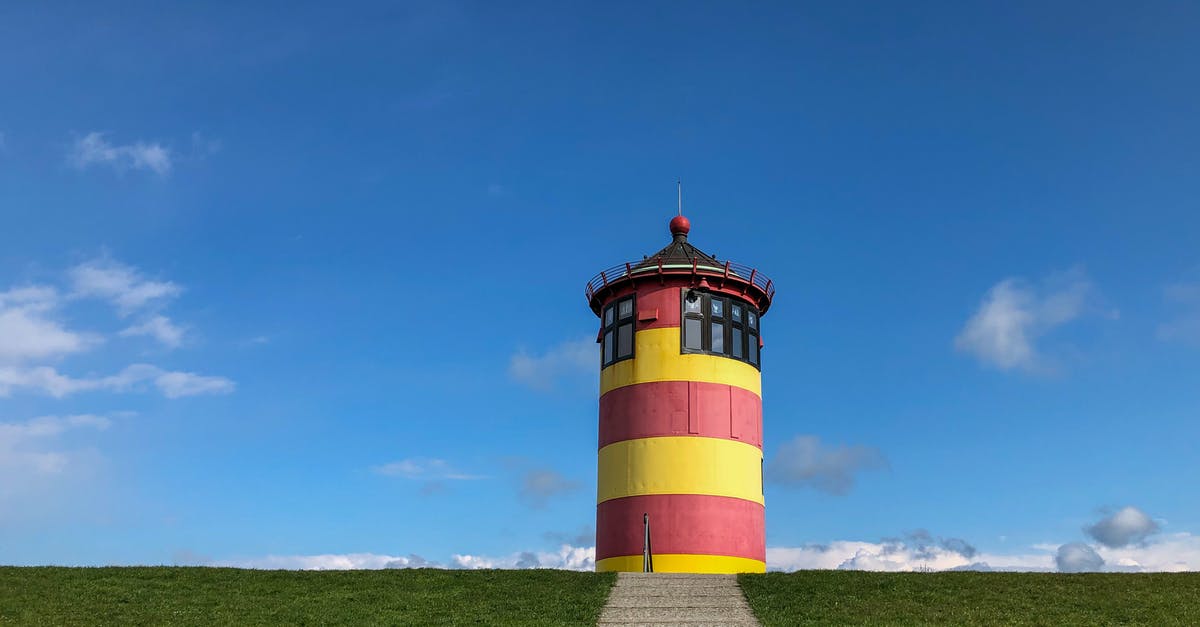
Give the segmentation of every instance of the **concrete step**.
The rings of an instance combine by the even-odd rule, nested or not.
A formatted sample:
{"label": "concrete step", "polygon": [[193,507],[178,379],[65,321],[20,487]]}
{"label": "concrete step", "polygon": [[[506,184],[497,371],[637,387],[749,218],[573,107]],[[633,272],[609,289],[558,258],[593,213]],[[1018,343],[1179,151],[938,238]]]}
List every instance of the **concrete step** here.
{"label": "concrete step", "polygon": [[718,581],[698,579],[631,579],[621,580],[617,579],[617,585],[648,587],[723,587],[733,586],[737,588],[737,581]]}
{"label": "concrete step", "polygon": [[626,579],[666,579],[689,580],[711,580],[715,581],[726,580],[736,580],[737,575],[731,574],[710,574],[688,573],[670,573],[656,572],[652,573],[632,572],[621,572],[619,578]]}
{"label": "concrete step", "polygon": [[696,621],[692,620],[677,622],[631,622],[625,621],[607,622],[601,619],[597,624],[600,625],[638,627],[759,627],[759,623],[753,620],[747,621],[722,621],[716,622]]}
{"label": "concrete step", "polygon": [[617,626],[673,625],[677,627],[684,625],[708,626],[727,625],[746,627],[758,625],[733,575],[708,575],[665,573],[620,573],[599,620],[600,625]]}
{"label": "concrete step", "polygon": [[662,585],[648,584],[644,585],[628,584],[619,584],[612,588],[613,593],[624,592],[652,592],[658,594],[681,594],[693,591],[699,593],[717,593],[723,591],[736,591],[741,590],[736,586],[698,586],[676,585]]}
{"label": "concrete step", "polygon": [[716,596],[729,595],[738,597],[742,596],[740,589],[736,587],[708,588],[680,587],[648,587],[644,588],[632,587],[612,588],[609,596]]}
{"label": "concrete step", "polygon": [[636,577],[622,578],[622,581],[644,584],[656,583],[671,584],[710,585],[728,585],[732,584],[736,585],[736,579],[725,579],[709,577],[699,578],[691,578],[672,576],[657,576],[653,577],[643,576]]}
{"label": "concrete step", "polygon": [[610,597],[660,597],[667,596],[688,597],[733,595],[732,596],[742,597],[740,589],[696,589],[679,587],[681,588],[661,588],[637,590],[633,589],[613,589],[610,593]]}
{"label": "concrete step", "polygon": [[606,607],[600,616],[600,622],[614,622],[618,621],[635,622],[639,624],[650,622],[719,622],[752,620],[753,617],[746,608],[739,607],[735,608],[723,607],[697,608],[662,607],[616,608]]}
{"label": "concrete step", "polygon": [[606,607],[615,608],[678,608],[682,609],[709,608],[747,608],[745,600],[737,597],[699,597],[687,598],[665,597],[633,597],[635,598],[616,599],[610,598]]}
{"label": "concrete step", "polygon": [[642,599],[650,600],[655,599],[670,598],[677,599],[683,602],[695,599],[731,599],[740,600],[744,597],[737,591],[722,590],[718,591],[706,591],[684,590],[669,592],[650,590],[646,591],[612,591],[609,596],[610,599],[627,599],[631,600]]}

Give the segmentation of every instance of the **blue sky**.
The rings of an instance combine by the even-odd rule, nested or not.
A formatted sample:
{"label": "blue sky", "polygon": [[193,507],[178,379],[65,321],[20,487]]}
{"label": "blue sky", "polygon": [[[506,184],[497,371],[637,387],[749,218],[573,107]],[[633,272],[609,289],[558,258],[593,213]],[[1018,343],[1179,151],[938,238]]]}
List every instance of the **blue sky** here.
{"label": "blue sky", "polygon": [[594,519],[596,400],[595,325],[582,286],[598,270],[661,248],[681,177],[692,241],[708,252],[763,269],[780,290],[763,326],[769,560],[774,568],[839,567],[1200,568],[1200,505],[1187,495],[1197,479],[1200,396],[1200,178],[1200,9],[1185,3],[1003,3],[810,4],[440,3],[192,6],[8,3],[0,11],[0,564],[208,563],[303,567],[423,564],[587,567]]}

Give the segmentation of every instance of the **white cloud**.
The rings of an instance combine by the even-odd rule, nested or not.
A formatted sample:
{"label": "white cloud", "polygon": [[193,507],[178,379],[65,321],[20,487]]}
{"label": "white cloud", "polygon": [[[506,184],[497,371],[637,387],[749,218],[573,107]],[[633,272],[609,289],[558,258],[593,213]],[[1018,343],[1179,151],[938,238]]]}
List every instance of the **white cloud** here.
{"label": "white cloud", "polygon": [[85,428],[104,430],[110,426],[109,419],[97,415],[83,414],[67,416],[44,416],[23,422],[0,422],[0,495],[9,491],[15,483],[27,480],[29,475],[52,475],[61,473],[72,463],[72,454],[68,451],[48,448],[47,444],[53,445],[57,437],[71,430]]}
{"label": "white cloud", "polygon": [[24,307],[39,311],[44,311],[57,305],[58,299],[57,291],[53,287],[41,285],[30,285],[18,288],[12,288],[4,292],[0,292],[0,306],[7,307]]}
{"label": "white cloud", "polygon": [[1065,572],[1099,571],[1114,572],[1175,572],[1200,570],[1200,537],[1187,533],[1179,533],[1155,538],[1143,543],[1116,548],[1089,545],[1077,542],[1062,544],[1044,543],[1031,546],[1024,552],[1009,554],[959,550],[955,539],[940,539],[932,545],[913,540],[913,535],[903,539],[878,542],[842,541],[793,547],[767,547],[767,561],[769,570],[846,569],[903,572],[930,570],[1060,571]]}
{"label": "white cloud", "polygon": [[12,367],[0,367],[0,397],[4,397],[19,389],[28,389],[45,393],[58,398],[84,391],[103,390],[122,392],[136,390],[145,382],[151,382],[167,399],[204,394],[223,394],[233,392],[237,384],[225,377],[200,375],[193,373],[177,371],[167,371],[149,364],[132,364],[113,376],[76,378],[61,374],[53,367],[43,366],[30,368]]}
{"label": "white cloud", "polygon": [[124,316],[153,304],[175,297],[182,292],[182,288],[170,281],[153,281],[144,279],[136,268],[105,258],[99,258],[77,265],[69,271],[76,295],[101,298],[109,301],[116,306],[120,315]]}
{"label": "white cloud", "polygon": [[521,479],[520,498],[528,505],[535,508],[543,508],[551,498],[577,491],[580,487],[579,483],[569,479],[556,471],[548,469],[534,469],[525,473]]}
{"label": "white cloud", "polygon": [[558,380],[566,376],[598,371],[599,352],[595,340],[585,338],[559,344],[540,355],[531,355],[522,350],[511,357],[508,370],[509,374],[515,381],[541,391],[547,391],[553,388]]}
{"label": "white cloud", "polygon": [[33,359],[45,359],[85,350],[101,341],[95,335],[70,331],[50,317],[52,310],[57,307],[59,300],[56,290],[45,286],[28,286],[0,292],[0,363],[15,363]]}
{"label": "white cloud", "polygon": [[1143,542],[1151,535],[1160,531],[1157,523],[1141,510],[1132,506],[1128,506],[1111,513],[1093,525],[1086,527],[1085,532],[1103,545],[1110,548],[1119,548],[1130,544]]}
{"label": "white cloud", "polygon": [[1148,572],[1176,572],[1200,570],[1200,537],[1189,533],[1176,533],[1157,537],[1142,543],[1116,548],[1099,546],[1095,549],[1109,566],[1108,570]]}
{"label": "white cloud", "polygon": [[[371,469],[375,472],[386,476],[398,476],[406,478],[416,478],[422,476],[425,472],[425,465],[415,460],[405,459],[376,466]],[[445,463],[441,460],[429,460],[434,462]]]}
{"label": "white cloud", "polygon": [[1106,561],[1091,547],[1081,542],[1072,542],[1060,546],[1055,557],[1056,565],[1059,571],[1067,573],[1094,572],[1102,570]]}
{"label": "white cloud", "polygon": [[160,175],[168,174],[172,165],[172,152],[161,143],[138,141],[132,144],[120,145],[112,144],[106,138],[104,133],[91,132],[75,142],[68,156],[69,163],[80,169],[85,169],[94,165],[103,165],[111,167],[120,172],[127,170],[148,170]]}
{"label": "white cloud", "polygon": [[841,446],[831,447],[823,446],[816,436],[798,436],[781,445],[773,457],[766,463],[765,472],[767,478],[776,483],[788,486],[813,488],[830,494],[841,495],[848,493],[853,488],[856,474],[862,471],[883,468],[887,465],[886,459],[878,449],[862,446]]}
{"label": "white cloud", "polygon": [[770,570],[790,571],[816,569],[839,569],[908,572],[925,570],[978,569],[1001,570],[1052,570],[1054,565],[1052,553],[1045,551],[1013,555],[1003,555],[972,551],[970,555],[941,545],[927,546],[900,541],[869,542],[853,541],[836,541],[826,544],[815,544],[798,547],[767,547],[767,563]]}
{"label": "white cloud", "polygon": [[373,466],[372,471],[380,475],[423,480],[473,480],[487,478],[480,475],[474,475],[461,472],[455,469],[443,459],[410,458]]}
{"label": "white cloud", "polygon": [[165,346],[172,348],[177,348],[183,343],[184,329],[176,325],[166,316],[156,315],[138,325],[134,325],[122,330],[119,334],[124,337],[135,336],[150,336]]}
{"label": "white cloud", "polygon": [[563,544],[554,552],[535,552],[527,551],[496,557],[465,554],[456,554],[452,556],[452,566],[465,569],[487,569],[492,568],[513,569],[541,568],[584,571],[593,571],[595,566],[595,546],[586,547]]}
{"label": "white cloud", "polygon": [[[54,317],[55,312],[65,301],[54,287],[42,285],[29,285],[0,292],[0,364],[14,364],[35,359],[48,359],[85,350],[101,342],[99,335],[69,330]],[[68,272],[73,286],[72,296],[100,298],[111,302],[122,317],[173,297],[183,290],[173,282],[145,280],[135,268],[101,257],[76,266]],[[178,347],[184,340],[185,330],[163,315],[154,315],[121,331],[120,336],[149,336],[169,347]]]}
{"label": "white cloud", "polygon": [[[441,564],[430,561],[418,555],[399,556],[370,553],[351,553],[347,554],[278,555],[221,560],[189,559],[189,563],[206,565],[261,569],[313,570],[337,570],[403,568],[447,568]],[[563,544],[555,551],[535,552],[527,551],[501,556],[454,554],[448,567],[460,569],[485,569],[498,568],[507,569],[546,568],[587,571],[594,570],[595,548]]]}
{"label": "white cloud", "polygon": [[6,397],[11,395],[13,391],[23,388],[42,392],[54,397],[59,398],[82,391],[91,390],[100,387],[98,380],[76,379],[58,373],[56,369],[47,366],[29,367],[0,367],[0,397]]}
{"label": "white cloud", "polygon": [[86,441],[91,433],[110,427],[110,420],[102,416],[87,414],[60,416],[44,416],[23,421],[0,422],[0,528],[12,523],[28,525],[60,523],[64,520],[77,521],[92,514],[92,508],[106,499],[105,481],[107,461]]}
{"label": "white cloud", "polygon": [[[956,550],[956,538],[939,538],[930,544],[923,542],[922,531],[904,538],[877,542],[841,541],[792,547],[767,547],[768,570],[777,571],[846,569],[897,572],[964,570],[1051,572],[1063,567],[1065,572],[1080,568],[1113,572],[1175,572],[1200,570],[1200,536],[1182,533],[1162,537],[1143,545],[1112,549],[1077,543],[1062,545],[1047,543],[1031,546],[1023,552],[1008,554]],[[281,555],[213,560],[186,552],[186,563],[247,568],[309,570],[405,568],[428,567],[436,568],[489,569],[545,568],[590,571],[595,566],[595,547],[562,543],[554,551],[522,551],[501,555],[453,554],[446,567],[417,555],[399,556],[372,553]]]}
{"label": "white cloud", "polygon": [[1049,366],[1036,345],[1037,340],[1052,330],[1080,316],[1093,288],[1081,270],[1076,269],[1064,274],[1052,276],[1036,287],[1018,278],[1006,279],[993,286],[955,340],[955,346],[960,351],[972,354],[983,363],[1005,370],[1019,369],[1034,372],[1045,370]]}
{"label": "white cloud", "polygon": [[202,560],[196,565],[204,565],[258,569],[281,570],[339,570],[440,567],[437,563],[428,562],[418,555],[400,556],[369,553],[352,553],[348,554],[286,555],[271,555],[260,557],[241,558],[225,560]]}
{"label": "white cloud", "polygon": [[177,371],[169,372],[160,371],[154,378],[154,385],[168,398],[177,398],[189,396],[212,394],[227,394],[234,391],[236,384],[228,378],[219,376],[207,376],[194,373]]}
{"label": "white cloud", "polygon": [[[86,350],[102,341],[98,335],[70,330],[52,316],[66,301],[53,286],[27,285],[0,292],[0,398],[25,389],[59,398],[85,391],[137,391],[151,385],[168,398],[233,392],[237,384],[225,377],[204,375],[185,371],[169,371],[150,364],[132,364],[114,375],[76,378],[44,363],[31,365],[33,360],[47,360]],[[73,286],[72,296],[101,298],[112,303],[121,316],[147,308],[179,294],[182,290],[172,282],[147,280],[134,268],[106,258],[100,258],[76,266],[68,272]],[[148,335],[168,346],[175,347],[182,343],[185,331],[164,315],[154,315],[120,332],[122,336]]]}

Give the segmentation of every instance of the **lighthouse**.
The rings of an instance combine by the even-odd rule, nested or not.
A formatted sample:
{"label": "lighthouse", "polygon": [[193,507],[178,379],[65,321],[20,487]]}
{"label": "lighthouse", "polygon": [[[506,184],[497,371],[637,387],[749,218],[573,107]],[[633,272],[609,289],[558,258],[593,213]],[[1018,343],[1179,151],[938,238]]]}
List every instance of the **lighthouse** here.
{"label": "lighthouse", "polygon": [[761,401],[762,319],[774,296],[773,282],[756,269],[706,254],[689,241],[690,221],[680,214],[669,222],[671,242],[655,254],[602,271],[585,287],[589,306],[599,318],[600,369],[596,561],[597,571],[641,571],[650,564],[655,572],[716,573],[762,572],[766,570]]}

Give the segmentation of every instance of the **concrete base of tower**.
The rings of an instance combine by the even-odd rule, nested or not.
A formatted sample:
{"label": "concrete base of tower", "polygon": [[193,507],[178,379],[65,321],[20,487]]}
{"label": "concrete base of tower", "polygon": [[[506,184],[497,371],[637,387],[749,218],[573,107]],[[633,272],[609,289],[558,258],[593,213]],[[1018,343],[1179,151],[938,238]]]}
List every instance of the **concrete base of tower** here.
{"label": "concrete base of tower", "polygon": [[[678,554],[655,554],[653,558],[654,571],[662,573],[728,574],[745,573],[766,573],[766,562],[740,557],[712,555]],[[643,555],[634,555],[611,557],[596,561],[596,572],[643,572]]]}

